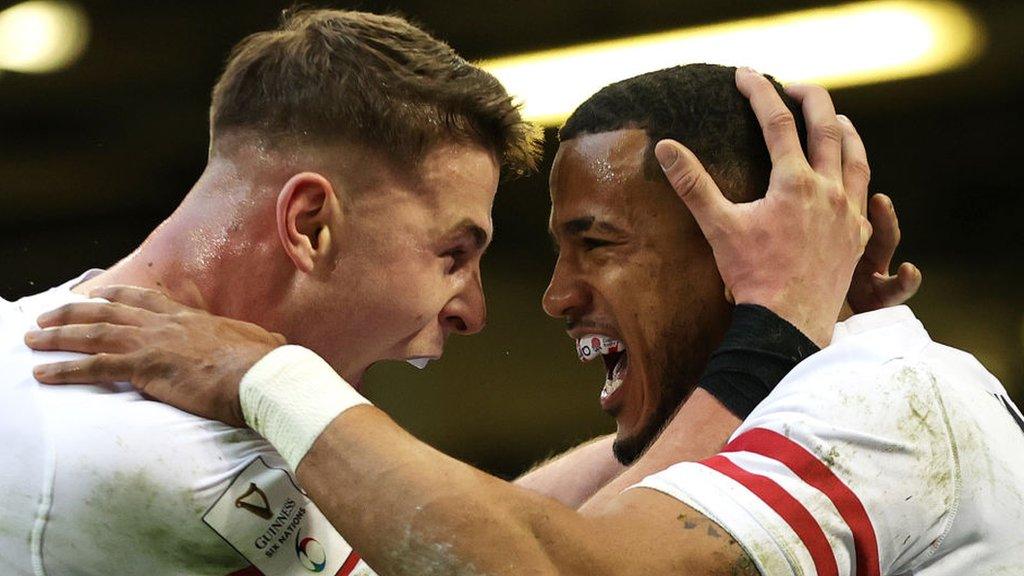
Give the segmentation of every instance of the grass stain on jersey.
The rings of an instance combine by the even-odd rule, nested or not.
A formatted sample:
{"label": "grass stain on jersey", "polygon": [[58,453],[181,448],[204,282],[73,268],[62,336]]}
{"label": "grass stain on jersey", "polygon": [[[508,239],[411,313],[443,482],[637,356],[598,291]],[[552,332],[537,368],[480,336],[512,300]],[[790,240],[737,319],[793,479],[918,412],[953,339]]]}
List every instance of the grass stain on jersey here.
{"label": "grass stain on jersey", "polygon": [[[197,499],[191,488],[169,487],[162,484],[144,470],[129,472],[116,471],[111,473],[104,470],[95,472],[99,477],[86,503],[91,510],[87,521],[80,524],[84,542],[104,552],[112,567],[120,564],[124,574],[140,571],[137,561],[140,556],[151,558],[157,566],[174,566],[186,574],[222,576],[246,565],[245,560],[217,536],[201,519],[207,506]],[[131,557],[125,553],[131,549]]]}

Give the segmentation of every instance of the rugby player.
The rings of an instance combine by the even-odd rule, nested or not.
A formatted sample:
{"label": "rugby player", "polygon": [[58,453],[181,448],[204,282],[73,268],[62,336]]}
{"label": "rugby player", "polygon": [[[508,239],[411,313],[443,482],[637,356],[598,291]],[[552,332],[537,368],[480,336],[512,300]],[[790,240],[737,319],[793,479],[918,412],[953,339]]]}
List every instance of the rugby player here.
{"label": "rugby player", "polygon": [[[612,366],[605,389],[623,435],[637,434],[651,414],[651,353],[641,326],[629,327],[631,311],[603,301],[594,279],[628,276],[630,259],[586,252],[617,245],[635,251],[638,226],[662,215],[661,206],[644,195],[613,203],[600,184],[636,186],[651,151],[667,172],[662,193],[677,189],[710,244],[726,292],[741,306],[761,305],[774,313],[775,327],[783,318],[820,346],[836,340],[786,379],[750,416],[721,454],[696,463],[678,463],[581,512],[500,481],[435,452],[404,433],[307,349],[287,346],[241,322],[217,318],[177,305],[151,291],[114,290],[102,294],[143,306],[135,311],[109,305],[67,307],[40,322],[49,326],[120,315],[129,328],[65,328],[31,336],[44,349],[58,341],[72,349],[121,353],[80,360],[37,373],[45,381],[128,379],[150,394],[228,422],[243,418],[281,450],[321,508],[382,574],[501,573],[659,574],[684,573],[955,574],[1019,569],[1021,536],[999,528],[1021,521],[1020,486],[1024,470],[1014,459],[1024,445],[1019,414],[1000,385],[968,355],[933,343],[906,307],[862,314],[832,328],[868,231],[860,215],[867,187],[865,155],[848,120],[837,118],[823,90],[803,87],[790,90],[802,103],[810,126],[806,159],[790,113],[766,78],[741,70],[736,80],[760,120],[774,165],[767,195],[759,201],[733,205],[689,150],[674,142],[655,142],[658,131],[633,119],[563,144],[552,180],[552,229],[564,250],[546,304],[582,329],[601,329],[605,351],[630,354],[628,367]],[[557,308],[558,281],[585,286],[577,305]],[[216,362],[225,352],[261,359],[251,368]],[[628,227],[617,240],[593,239],[582,232],[613,232],[615,222]],[[159,341],[146,347],[130,342],[133,333]],[[104,346],[89,342],[90,333],[109,340]],[[643,270],[645,254],[629,252]],[[984,471],[999,468],[1002,482]],[[656,441],[645,458],[660,450]]]}
{"label": "rugby player", "polygon": [[420,364],[439,355],[446,334],[478,332],[485,318],[477,257],[486,242],[500,164],[516,171],[532,170],[537,154],[534,134],[495,78],[459,58],[448,46],[399,18],[343,11],[311,11],[291,14],[279,29],[251,35],[236,47],[213,91],[209,156],[206,168],[177,210],[132,254],[107,271],[91,271],[50,291],[0,305],[3,370],[0,394],[0,575],[54,574],[226,575],[243,569],[270,576],[305,573],[307,569],[365,571],[335,531],[295,485],[285,462],[259,435],[212,422],[145,399],[127,385],[40,389],[30,368],[45,359],[23,346],[23,333],[40,313],[64,303],[84,301],[91,288],[117,282],[158,288],[194,306],[257,323],[323,354],[344,377],[357,382],[372,360],[406,358]]}

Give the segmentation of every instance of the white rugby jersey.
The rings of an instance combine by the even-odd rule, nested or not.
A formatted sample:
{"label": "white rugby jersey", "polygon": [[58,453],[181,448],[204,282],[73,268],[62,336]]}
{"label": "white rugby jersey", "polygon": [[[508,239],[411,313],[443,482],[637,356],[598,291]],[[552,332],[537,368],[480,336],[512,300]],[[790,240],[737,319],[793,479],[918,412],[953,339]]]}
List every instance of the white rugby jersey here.
{"label": "white rugby jersey", "polygon": [[34,365],[80,356],[74,354],[33,352],[22,343],[25,331],[35,328],[37,315],[69,302],[87,300],[69,289],[100,271],[93,271],[67,284],[15,302],[0,301],[0,572],[3,576],[228,575],[372,574],[295,484],[287,466],[273,448],[253,432],[213,422],[143,398],[128,385],[51,387],[38,384],[30,373]]}
{"label": "white rugby jersey", "polygon": [[655,489],[684,502],[720,524],[743,547],[764,575],[897,575],[946,576],[1024,574],[1024,419],[1009,399],[1003,386],[968,353],[934,343],[908,308],[897,307],[860,315],[838,325],[832,344],[797,366],[743,423],[720,454],[698,463],[681,463],[646,478],[636,486]]}

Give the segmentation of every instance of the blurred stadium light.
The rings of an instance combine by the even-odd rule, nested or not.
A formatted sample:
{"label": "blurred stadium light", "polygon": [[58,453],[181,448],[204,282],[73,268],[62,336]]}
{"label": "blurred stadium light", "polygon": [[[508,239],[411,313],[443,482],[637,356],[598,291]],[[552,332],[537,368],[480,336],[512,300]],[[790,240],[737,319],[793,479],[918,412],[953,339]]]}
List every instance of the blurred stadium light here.
{"label": "blurred stadium light", "polygon": [[29,73],[45,73],[62,69],[76,60],[84,50],[89,36],[88,20],[83,10],[75,4],[46,0],[34,0],[15,5],[0,12],[0,69]]}
{"label": "blurred stadium light", "polygon": [[523,104],[528,119],[551,125],[560,124],[577,105],[606,84],[635,75],[680,64],[700,62],[749,66],[773,75],[783,82],[813,82],[836,88],[931,74],[963,65],[981,53],[985,38],[980,24],[965,8],[953,2],[918,0],[887,0],[863,2],[749,19],[498,58],[479,63],[496,76]]}

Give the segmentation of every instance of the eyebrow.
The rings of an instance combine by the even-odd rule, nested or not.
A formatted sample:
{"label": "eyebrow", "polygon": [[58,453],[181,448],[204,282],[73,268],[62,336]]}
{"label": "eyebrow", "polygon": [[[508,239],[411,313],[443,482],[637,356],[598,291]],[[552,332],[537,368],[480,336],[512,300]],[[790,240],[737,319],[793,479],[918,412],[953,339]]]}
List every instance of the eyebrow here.
{"label": "eyebrow", "polygon": [[488,233],[484,229],[469,218],[465,218],[450,229],[444,236],[452,239],[465,236],[471,237],[475,248],[481,250],[488,246],[490,239]]}
{"label": "eyebrow", "polygon": [[[622,230],[610,222],[603,220],[598,220],[593,216],[587,216],[573,219],[560,224],[560,229],[565,235],[572,236],[579,235],[592,229],[612,234],[623,234]],[[555,234],[550,228],[548,233],[554,238]]]}

